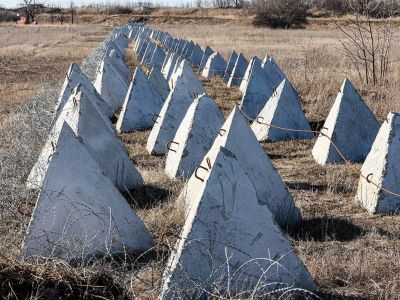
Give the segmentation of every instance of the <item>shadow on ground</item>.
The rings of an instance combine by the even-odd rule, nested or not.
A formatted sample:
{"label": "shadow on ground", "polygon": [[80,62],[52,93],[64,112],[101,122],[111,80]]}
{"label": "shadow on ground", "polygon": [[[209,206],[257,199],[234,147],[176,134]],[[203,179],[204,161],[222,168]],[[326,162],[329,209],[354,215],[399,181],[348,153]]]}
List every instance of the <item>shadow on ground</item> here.
{"label": "shadow on ground", "polygon": [[152,185],[145,185],[125,193],[124,194],[125,197],[130,204],[132,206],[136,209],[149,209],[154,207],[166,201],[171,193],[171,191],[167,189],[160,187]]}
{"label": "shadow on ground", "polygon": [[366,230],[361,227],[356,225],[349,220],[340,218],[328,217],[319,217],[321,218],[304,219],[298,226],[294,226],[289,233],[293,238],[300,241],[311,240],[320,242],[329,241],[341,241],[341,242],[354,240],[366,234]]}

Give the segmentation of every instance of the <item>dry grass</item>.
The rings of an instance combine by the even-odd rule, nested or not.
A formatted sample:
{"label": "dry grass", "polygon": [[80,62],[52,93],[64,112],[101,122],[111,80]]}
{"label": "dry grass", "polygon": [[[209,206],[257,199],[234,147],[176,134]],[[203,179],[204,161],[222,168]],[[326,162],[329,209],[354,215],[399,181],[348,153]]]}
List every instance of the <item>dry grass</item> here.
{"label": "dry grass", "polygon": [[[348,165],[322,167],[316,164],[311,156],[312,141],[286,141],[262,144],[289,188],[304,216],[304,222],[287,232],[297,252],[311,273],[318,286],[320,295],[327,299],[396,299],[400,293],[400,216],[370,216],[353,201],[358,177]],[[161,276],[168,253],[168,249],[184,223],[182,209],[175,206],[174,201],[183,185],[181,181],[169,180],[164,173],[164,158],[147,155],[145,147],[149,131],[138,131],[121,137],[132,159],[139,168],[146,182],[146,187],[126,195],[155,238],[157,244],[153,252],[138,261],[136,256],[119,262],[101,260],[89,266],[72,267],[59,263],[47,264],[43,267],[15,262],[20,244],[20,240],[29,218],[14,215],[13,210],[1,211],[0,236],[6,240],[0,252],[6,253],[6,258],[0,258],[0,293],[6,298],[45,298],[63,295],[82,298],[93,298],[97,295],[108,298],[136,297],[142,299],[153,299],[157,297]],[[243,26],[220,27],[216,26],[163,24],[159,26],[178,37],[190,38],[202,45],[210,45],[226,58],[232,50],[243,52],[247,57],[254,55],[263,57],[267,51],[274,56],[302,96],[303,106],[310,121],[323,121],[345,76],[358,83],[354,74],[340,54],[337,41],[338,32],[333,29],[320,29],[288,31],[259,29]],[[57,27],[40,27],[44,35],[37,34],[38,45],[34,46],[36,38],[28,39],[27,47],[21,47],[16,36],[24,32],[16,28],[0,27],[0,38],[10,51],[0,50],[1,59],[11,52],[20,53],[5,66],[18,70],[25,70],[25,66],[45,66],[39,81],[31,75],[19,78],[21,72],[7,72],[5,68],[0,68],[0,72],[7,75],[5,81],[0,75],[0,107],[23,101],[44,80],[49,80],[56,70],[60,81],[68,65],[74,59],[79,60],[88,53],[90,48],[85,39],[96,38],[96,27],[87,28],[78,26],[73,34]],[[38,136],[34,145],[22,145],[15,157],[21,156],[25,159],[11,189],[0,188],[0,199],[10,198],[10,202],[22,200],[11,198],[18,194],[15,190],[21,189],[33,156],[37,155],[43,137]],[[241,97],[239,90],[225,88],[220,79],[201,79],[207,91],[217,102],[226,116]],[[374,101],[373,93],[361,86],[362,91],[378,116],[383,118],[391,108],[400,109],[391,90],[388,104]],[[57,29],[70,36],[75,34],[81,37],[80,42],[67,42],[68,47],[80,49],[77,53],[71,50],[73,58],[69,59],[65,46],[57,44]],[[55,43],[41,49],[30,62],[25,55],[46,42],[40,39],[47,35],[46,39]],[[131,49],[128,55],[128,65],[133,69],[137,66]],[[1,143],[6,144],[13,139],[14,131],[1,137],[8,137]],[[13,110],[11,121],[16,125],[20,115],[15,115]],[[33,201],[35,194],[23,194],[27,201]],[[11,147],[1,146],[0,152],[13,151]],[[397,90],[398,74],[391,74],[397,80],[392,89]],[[16,88],[8,86],[9,82],[16,82]],[[82,292],[82,285],[88,286],[86,293]],[[24,157],[24,152],[29,152],[30,159]],[[21,88],[26,81],[27,87],[24,92]],[[65,282],[70,284],[66,293]]]}

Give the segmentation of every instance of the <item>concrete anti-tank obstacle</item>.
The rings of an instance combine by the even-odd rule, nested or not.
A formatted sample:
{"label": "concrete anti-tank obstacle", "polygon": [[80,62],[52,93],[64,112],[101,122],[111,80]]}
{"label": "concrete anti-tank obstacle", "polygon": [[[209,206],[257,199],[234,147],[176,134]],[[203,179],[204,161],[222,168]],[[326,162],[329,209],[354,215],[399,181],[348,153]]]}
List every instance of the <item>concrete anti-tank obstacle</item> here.
{"label": "concrete anti-tank obstacle", "polygon": [[99,70],[97,72],[96,79],[94,83],[94,86],[98,92],[102,97],[108,104],[113,112],[117,111],[123,104],[128,88],[129,84],[128,79],[124,77],[112,63],[106,59],[103,59],[100,66]]}
{"label": "concrete anti-tank obstacle", "polygon": [[154,50],[151,58],[149,61],[147,66],[150,71],[154,66],[157,66],[160,70],[162,66],[166,56],[165,52],[157,45]]}
{"label": "concrete anti-tank obstacle", "polygon": [[[219,147],[224,147],[235,154],[241,166],[248,175],[255,188],[257,196],[259,202],[268,206],[280,226],[285,227],[301,221],[301,214],[299,210],[296,206],[292,197],[282,179],[273,166],[269,158],[257,140],[254,134],[249,126],[243,114],[238,107],[234,109],[220,130],[212,146],[209,151],[205,156],[201,165],[205,166],[209,163],[213,164],[215,158],[219,151]],[[186,213],[187,215],[192,207],[191,198],[191,194],[197,193],[198,185],[198,181],[195,172],[190,178],[188,182],[178,198],[178,202],[184,202]]]}
{"label": "concrete anti-tank obstacle", "polygon": [[226,68],[224,72],[223,78],[223,82],[226,83],[228,82],[230,77],[231,77],[232,72],[238,57],[237,53],[234,51],[233,51],[230,56],[226,65]]}
{"label": "concrete anti-tank obstacle", "polygon": [[215,52],[210,48],[212,47],[207,46],[204,51],[203,56],[201,60],[200,65],[198,69],[198,73],[201,74],[208,60],[209,56],[213,54]]}
{"label": "concrete anti-tank obstacle", "polygon": [[21,259],[28,259],[37,257],[60,258],[67,260],[85,260],[96,255],[112,254],[118,252],[143,252],[153,247],[154,243],[148,230],[130,206],[108,178],[103,175],[103,171],[83,144],[81,138],[75,136],[73,131],[66,122],[59,122],[56,129],[57,133],[50,142],[55,146],[47,157],[48,165],[39,196],[35,206],[21,251]]}
{"label": "concrete anti-tank obstacle", "polygon": [[[272,95],[280,83],[276,84],[274,82],[264,69],[261,66],[260,60],[254,57],[251,62],[246,73],[250,73],[245,75],[246,81],[243,88],[244,88],[241,103],[241,109],[245,112],[248,117],[254,119],[260,112],[265,105],[268,100]],[[242,84],[240,88],[242,89]]]}
{"label": "concrete anti-tank obstacle", "polygon": [[122,75],[125,78],[129,78],[129,77],[131,73],[130,69],[127,66],[122,56],[115,50],[117,49],[110,49],[109,54],[105,56],[105,59],[108,59],[116,68]]}
{"label": "concrete anti-tank obstacle", "polygon": [[228,87],[239,86],[241,85],[243,77],[245,76],[246,71],[249,64],[248,62],[242,53],[239,53],[238,57],[232,70],[230,78],[228,80],[227,85]]}
{"label": "concrete anti-tank obstacle", "polygon": [[263,61],[261,66],[265,71],[273,85],[277,87],[282,81],[286,79],[287,80],[285,75],[283,72],[276,63],[274,59],[271,57],[265,61]]}
{"label": "concrete anti-tank obstacle", "polygon": [[111,118],[113,114],[110,107],[99,94],[87,76],[80,69],[77,64],[73,63],[70,66],[65,79],[58,99],[56,104],[54,116],[53,120],[56,120],[63,109],[66,102],[72,94],[74,89],[79,85],[83,86],[91,93],[93,98],[96,104],[99,109],[107,118]]}
{"label": "concrete anti-tank obstacle", "polygon": [[254,65],[257,64],[261,65],[262,61],[256,56],[252,57],[248,65],[247,66],[246,70],[240,85],[239,88],[239,89],[243,94],[246,90],[247,86],[249,82],[250,76]]}
{"label": "concrete anti-tank obstacle", "polygon": [[166,150],[166,146],[174,137],[178,128],[190,105],[197,96],[204,93],[205,91],[203,87],[196,77],[187,61],[183,60],[181,63],[179,68],[176,72],[176,79],[171,77],[171,80],[174,79],[172,84],[173,88],[167,98],[158,116],[155,116],[155,123],[149,136],[146,148],[149,153],[158,155],[165,154]]}
{"label": "concrete anti-tank obstacle", "polygon": [[141,69],[137,67],[130,85],[120,114],[116,126],[118,132],[131,132],[136,130],[152,128],[154,124],[153,117],[159,113],[162,107],[164,100],[158,92],[154,88],[150,81],[141,70]]}
{"label": "concrete anti-tank obstacle", "polygon": [[[400,209],[400,166],[398,162],[400,155],[400,114],[391,112],[382,124],[370,151],[360,171],[365,177],[360,176],[357,192],[356,199],[364,209],[371,213],[378,214],[390,214],[399,213]],[[383,189],[371,183],[373,182],[382,187]]]}
{"label": "concrete anti-tank obstacle", "polygon": [[[252,124],[251,127],[259,142],[268,140],[273,141],[278,141],[286,139],[312,139],[315,135],[311,132],[283,130],[272,126],[282,127],[297,130],[312,131],[301,107],[300,100],[296,92],[288,80],[284,79],[259,114],[256,119]],[[265,125],[269,124],[273,126]]]}
{"label": "concrete anti-tank obstacle", "polygon": [[64,108],[51,131],[38,160],[32,169],[27,181],[27,186],[33,188],[40,188],[44,178],[48,170],[49,162],[48,158],[54,150],[53,137],[58,135],[57,129],[61,128],[59,124],[65,121],[72,128],[75,133],[83,142],[89,152],[102,169],[105,175],[122,191],[132,189],[143,185],[143,179],[133,164],[121,141],[118,138],[111,127],[105,123],[103,119],[83,90],[76,88],[75,92],[66,103]]}
{"label": "concrete anti-tank obstacle", "polygon": [[154,51],[157,45],[152,42],[149,42],[145,51],[140,61],[143,65],[148,65],[152,57]]}
{"label": "concrete anti-tank obstacle", "polygon": [[167,175],[172,178],[189,178],[195,169],[201,162],[204,156],[210,148],[220,129],[224,122],[224,118],[220,110],[214,100],[205,94],[202,94],[193,101],[186,113],[179,127],[173,140],[168,147],[167,157],[165,164],[165,170]]}
{"label": "concrete anti-tank obstacle", "polygon": [[207,78],[208,77],[214,77],[216,76],[223,77],[226,67],[226,62],[218,52],[216,52],[211,55],[210,55],[206,64],[202,72],[202,76]]}
{"label": "concrete anti-tank obstacle", "polygon": [[192,65],[193,68],[199,68],[199,67],[201,63],[202,58],[204,54],[204,53],[199,45],[196,42],[196,44],[191,55],[190,61]]}
{"label": "concrete anti-tank obstacle", "polygon": [[309,272],[294,251],[290,242],[281,231],[268,207],[259,203],[252,181],[248,178],[248,174],[241,166],[241,159],[226,148],[220,147],[212,161],[202,166],[198,170],[197,184],[201,186],[196,194],[192,194],[191,205],[192,206],[175,249],[172,253],[163,276],[163,285],[160,299],[200,299],[217,288],[222,289],[231,295],[242,293],[246,295],[251,292],[263,294],[281,289],[281,293],[294,288],[299,288],[314,292],[316,287]]}
{"label": "concrete anti-tank obstacle", "polygon": [[155,66],[153,66],[149,74],[149,81],[152,85],[156,92],[160,95],[163,100],[164,101],[167,97],[169,93],[169,88],[167,80],[164,78],[161,72],[159,67]]}
{"label": "concrete anti-tank obstacle", "polygon": [[330,138],[347,160],[356,162],[363,161],[369,152],[380,126],[375,117],[349,80],[345,79],[341,88],[324,124],[321,132],[325,135],[320,134],[312,150],[312,154],[317,163],[323,165],[330,163],[338,163],[343,162],[343,159],[330,140]]}

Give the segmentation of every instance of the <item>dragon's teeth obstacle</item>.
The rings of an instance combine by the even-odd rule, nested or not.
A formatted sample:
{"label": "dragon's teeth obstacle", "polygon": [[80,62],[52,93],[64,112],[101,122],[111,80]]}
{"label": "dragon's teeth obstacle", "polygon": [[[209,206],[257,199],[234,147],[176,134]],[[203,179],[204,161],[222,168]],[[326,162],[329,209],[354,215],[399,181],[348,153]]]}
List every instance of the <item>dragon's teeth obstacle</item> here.
{"label": "dragon's teeth obstacle", "polygon": [[183,60],[173,77],[171,77],[173,88],[163,105],[161,110],[159,116],[156,116],[154,125],[148,139],[146,148],[149,153],[158,155],[165,154],[167,144],[173,139],[180,124],[185,115],[187,110],[192,102],[199,94],[203,94],[205,91],[203,87],[196,77],[187,61]]}
{"label": "dragon's teeth obstacle", "polygon": [[160,94],[155,89],[150,81],[141,70],[140,68],[136,68],[134,75],[127,94],[120,114],[117,122],[116,127],[119,132],[130,132],[135,130],[152,128],[154,124],[153,117],[159,113],[163,105],[164,100]]}
{"label": "dragon's teeth obstacle", "polygon": [[143,181],[141,176],[132,163],[122,143],[117,137],[110,126],[107,125],[87,95],[82,91],[76,91],[66,103],[47,140],[38,160],[34,166],[27,180],[27,186],[34,188],[40,188],[49,167],[49,156],[54,152],[53,148],[55,147],[53,137],[57,135],[64,120],[73,130],[78,137],[82,139],[83,143],[93,158],[100,166],[107,177],[122,191],[128,190],[142,185]]}
{"label": "dragon's teeth obstacle", "polygon": [[216,52],[211,55],[210,55],[204,68],[202,72],[202,76],[207,78],[208,77],[214,77],[216,76],[223,77],[226,67],[226,62],[218,52]]}
{"label": "dragon's teeth obstacle", "polygon": [[267,206],[259,203],[256,192],[247,172],[242,168],[241,159],[225,148],[220,147],[210,165],[203,165],[196,184],[201,185],[198,193],[191,195],[191,209],[187,218],[180,238],[167,264],[166,270],[163,276],[163,285],[161,299],[194,299],[200,298],[214,289],[220,288],[233,295],[257,290],[262,293],[275,291],[279,289],[283,292],[292,288],[300,288],[312,291],[316,288],[311,275],[294,251],[289,240],[285,237],[275,222],[274,217]]}
{"label": "dragon's teeth obstacle", "polygon": [[195,45],[190,58],[190,61],[194,69],[195,68],[199,68],[202,58],[204,54],[204,53],[201,48],[197,43],[196,45]]}
{"label": "dragon's teeth obstacle", "polygon": [[26,259],[34,257],[55,257],[70,260],[83,260],[101,254],[108,254],[127,251],[140,252],[150,249],[153,245],[152,237],[142,222],[130,206],[118,191],[88,151],[80,138],[75,136],[73,131],[65,121],[56,126],[57,134],[52,136],[53,147],[46,157],[47,169],[21,251],[21,258]]}
{"label": "dragon's teeth obstacle", "polygon": [[256,56],[253,56],[248,64],[245,72],[239,87],[239,90],[243,93],[245,92],[249,82],[252,71],[254,65],[261,65],[262,63],[262,61]]}
{"label": "dragon's teeth obstacle", "polygon": [[237,52],[233,51],[230,56],[226,65],[226,69],[225,69],[223,77],[223,81],[224,83],[228,83],[229,79],[231,76],[233,69],[238,58]]}
{"label": "dragon's teeth obstacle", "polygon": [[196,98],[190,106],[178,129],[174,138],[169,147],[165,165],[165,170],[168,176],[172,178],[187,178],[191,176],[194,170],[201,162],[204,156],[210,148],[220,129],[224,122],[223,116],[217,105],[213,99],[205,94]]}
{"label": "dragon's teeth obstacle", "polygon": [[321,132],[316,142],[312,151],[313,156],[317,163],[324,165],[327,163],[338,163],[343,161],[343,159],[329,139],[333,140],[332,141],[347,160],[354,161],[363,161],[369,152],[373,142],[379,129],[379,124],[373,114],[358,93],[349,80],[345,79],[341,88],[325,122]]}
{"label": "dragon's teeth obstacle", "polygon": [[208,46],[204,49],[203,56],[201,60],[200,65],[198,69],[199,74],[201,74],[208,60],[209,56],[210,56],[215,52]]}
{"label": "dragon's teeth obstacle", "polygon": [[[311,131],[310,126],[302,110],[299,98],[296,92],[290,83],[285,78],[282,82],[256,118],[251,127],[259,142],[264,140],[277,141],[287,139],[311,139],[315,136],[310,132],[303,132],[300,130]],[[294,130],[283,130],[276,127],[284,127]]]}
{"label": "dragon's teeth obstacle", "polygon": [[227,85],[229,87],[236,86],[240,86],[243,78],[245,75],[247,68],[249,64],[248,62],[242,53],[239,53],[239,54],[233,68],[230,76],[228,80]]}
{"label": "dragon's teeth obstacle", "polygon": [[155,66],[151,69],[151,70],[149,74],[149,81],[155,90],[161,97],[164,101],[167,97],[169,93],[169,88],[167,80],[164,78],[159,67]]}
{"label": "dragon's teeth obstacle", "polygon": [[[383,123],[378,133],[370,151],[360,171],[366,178],[360,176],[356,198],[359,203],[370,213],[391,214],[399,212],[400,208],[400,184],[400,166],[399,162],[400,152],[400,114],[391,112]],[[390,193],[376,186],[375,184],[382,186],[393,193]]]}
{"label": "dragon's teeth obstacle", "polygon": [[[276,221],[283,227],[299,222],[301,218],[300,210],[296,207],[292,197],[279,174],[274,168],[270,160],[254,135],[245,118],[239,109],[236,106],[220,130],[210,150],[205,156],[201,165],[206,166],[210,163],[212,164],[221,147],[225,147],[236,156],[241,166],[248,175],[255,188],[257,196],[259,202],[267,205],[275,217]],[[195,172],[190,178],[186,186],[181,193],[178,201],[184,201],[187,214],[192,208],[191,195],[198,193],[199,181]]]}

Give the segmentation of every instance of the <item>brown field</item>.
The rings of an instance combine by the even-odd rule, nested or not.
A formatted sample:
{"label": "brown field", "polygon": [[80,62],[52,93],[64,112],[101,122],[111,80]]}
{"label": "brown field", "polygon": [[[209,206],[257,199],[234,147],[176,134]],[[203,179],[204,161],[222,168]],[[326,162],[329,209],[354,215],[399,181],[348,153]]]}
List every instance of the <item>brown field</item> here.
{"label": "brown field", "polygon": [[[263,146],[289,188],[302,212],[304,220],[299,226],[287,232],[297,252],[311,273],[318,287],[318,295],[325,299],[398,299],[400,294],[400,216],[370,216],[353,201],[358,178],[352,167],[360,168],[360,164],[321,167],[315,163],[311,155],[312,141],[285,141],[276,143],[264,143]],[[10,207],[0,207],[0,236],[6,241],[0,248],[0,295],[11,298],[39,298],[59,295],[80,297],[131,298],[156,299],[162,272],[168,252],[168,244],[173,242],[173,235],[178,235],[184,221],[181,210],[173,204],[184,182],[168,180],[163,172],[164,158],[147,155],[145,145],[149,131],[121,135],[127,149],[143,175],[146,185],[143,189],[131,192],[127,197],[153,234],[157,243],[155,254],[132,264],[128,258],[120,262],[99,261],[90,266],[71,267],[61,263],[29,264],[16,261],[21,241],[29,218],[15,214],[15,206],[20,199],[7,199],[20,193],[6,190],[10,187],[0,184],[0,200],[10,201]],[[353,81],[380,120],[391,110],[400,110],[400,102],[397,98],[399,87],[398,63],[393,63],[392,83],[386,91],[374,90],[362,86],[348,62],[342,55],[338,40],[340,33],[332,26],[314,27],[298,30],[277,30],[261,29],[232,22],[222,25],[214,21],[198,24],[175,18],[169,21],[154,19],[150,25],[167,31],[175,36],[191,39],[203,46],[208,45],[227,58],[232,50],[244,53],[247,58],[256,55],[261,58],[267,53],[273,56],[301,95],[303,107],[310,122],[323,122],[345,77]],[[37,87],[51,81],[61,82],[70,62],[82,60],[106,36],[107,28],[99,25],[80,25],[76,26],[44,26],[20,28],[13,26],[0,26],[0,118],[9,126],[14,117],[13,107],[33,95]],[[201,79],[207,90],[227,115],[242,95],[238,90],[225,88],[220,79]],[[1,133],[6,127],[0,127],[0,154],[11,149],[4,145],[12,144],[13,135]],[[19,173],[12,189],[23,189],[23,183],[29,170],[16,168]],[[134,70],[136,64],[134,54],[129,49],[127,64]],[[27,146],[34,158],[40,149],[40,142]],[[395,41],[393,58],[399,58],[399,41]],[[387,100],[376,100],[383,91]],[[23,165],[29,168],[34,160]],[[28,199],[36,196],[23,194]]]}

